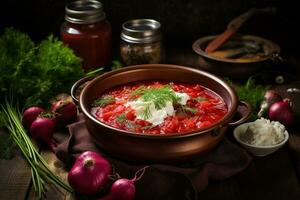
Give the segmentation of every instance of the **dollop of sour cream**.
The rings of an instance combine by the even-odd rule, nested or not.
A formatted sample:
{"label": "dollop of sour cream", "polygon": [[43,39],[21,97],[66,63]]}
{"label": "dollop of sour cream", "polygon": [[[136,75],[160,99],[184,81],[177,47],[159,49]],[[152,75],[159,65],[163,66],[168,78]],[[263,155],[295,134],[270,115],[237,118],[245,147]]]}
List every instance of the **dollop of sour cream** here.
{"label": "dollop of sour cream", "polygon": [[[136,111],[136,119],[141,119],[146,121],[154,125],[155,126],[160,124],[163,123],[165,118],[169,116],[173,116],[175,114],[175,110],[172,101],[167,101],[165,105],[165,106],[160,109],[156,109],[154,103],[151,101],[144,101],[140,99],[138,99],[134,101],[130,101],[125,104],[125,106],[129,106]],[[180,97],[180,99],[178,103],[182,105],[186,105],[187,102],[190,98],[188,94],[175,92],[176,96]],[[146,119],[145,117],[145,110],[149,105],[149,115]]]}

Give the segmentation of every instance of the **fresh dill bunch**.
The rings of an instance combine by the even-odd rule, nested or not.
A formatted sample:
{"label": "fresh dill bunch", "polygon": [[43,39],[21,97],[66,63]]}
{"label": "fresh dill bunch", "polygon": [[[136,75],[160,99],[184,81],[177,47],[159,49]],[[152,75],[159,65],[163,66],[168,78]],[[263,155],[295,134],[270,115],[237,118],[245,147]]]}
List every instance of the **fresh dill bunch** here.
{"label": "fresh dill bunch", "polygon": [[92,106],[97,107],[95,106],[99,106],[102,107],[110,104],[114,102],[116,101],[114,100],[116,100],[114,96],[110,95],[106,95],[100,98],[95,100],[92,104]]}

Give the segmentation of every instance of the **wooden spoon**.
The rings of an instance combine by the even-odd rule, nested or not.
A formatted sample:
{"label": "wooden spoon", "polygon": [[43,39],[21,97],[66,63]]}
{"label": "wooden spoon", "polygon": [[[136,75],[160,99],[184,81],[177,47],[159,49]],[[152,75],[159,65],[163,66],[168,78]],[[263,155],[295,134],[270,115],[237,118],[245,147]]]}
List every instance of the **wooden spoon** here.
{"label": "wooden spoon", "polygon": [[219,35],[213,40],[208,44],[205,50],[206,53],[210,53],[214,51],[227,41],[229,40],[229,39],[244,23],[246,21],[250,18],[255,15],[264,13],[269,14],[273,14],[276,12],[276,8],[271,7],[267,7],[267,8],[260,9],[254,8],[251,9],[239,16],[230,21],[230,22],[227,27],[227,28],[223,33]]}

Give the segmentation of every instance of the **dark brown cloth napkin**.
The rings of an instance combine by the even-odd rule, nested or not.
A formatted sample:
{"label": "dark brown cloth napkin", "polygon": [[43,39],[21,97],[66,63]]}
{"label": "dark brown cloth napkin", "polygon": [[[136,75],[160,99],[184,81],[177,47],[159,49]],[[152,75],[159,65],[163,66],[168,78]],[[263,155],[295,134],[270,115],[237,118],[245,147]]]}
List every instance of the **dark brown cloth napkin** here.
{"label": "dark brown cloth napkin", "polygon": [[[251,160],[251,156],[242,149],[225,138],[218,146],[209,153],[203,156],[199,156],[199,159],[195,160],[192,162],[181,165],[150,164],[141,180],[136,183],[136,199],[150,200],[159,199],[167,200],[168,199],[196,199],[199,192],[205,188],[210,180],[220,180],[234,175],[246,168]],[[137,170],[143,167],[143,165],[136,165],[114,158],[107,154],[103,154],[100,149],[94,144],[93,140],[87,130],[84,120],[81,119],[76,123],[69,125],[69,137],[60,143],[56,150],[56,154],[59,159],[65,163],[67,167],[71,166],[77,156],[81,153],[88,150],[95,151],[100,153],[107,158],[120,176],[126,178],[132,178]]]}

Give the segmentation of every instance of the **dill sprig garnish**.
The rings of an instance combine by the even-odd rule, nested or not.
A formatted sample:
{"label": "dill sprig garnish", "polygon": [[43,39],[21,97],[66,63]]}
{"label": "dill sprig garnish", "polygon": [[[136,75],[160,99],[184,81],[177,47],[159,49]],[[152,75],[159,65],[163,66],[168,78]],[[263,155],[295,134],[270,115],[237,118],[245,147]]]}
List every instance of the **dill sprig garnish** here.
{"label": "dill sprig garnish", "polygon": [[126,118],[126,114],[127,114],[126,112],[121,114],[116,117],[116,120],[119,124],[124,125],[128,128],[131,129],[137,128],[141,128],[143,130],[148,130],[156,126],[157,125],[151,125],[143,126],[135,124],[134,121],[131,121]]}
{"label": "dill sprig garnish", "polygon": [[126,113],[123,113],[121,114],[116,117],[116,121],[121,124],[124,124],[126,122],[127,118],[126,117]]}
{"label": "dill sprig garnish", "polygon": [[129,99],[133,99],[137,98],[142,95],[144,94],[147,89],[143,84],[142,86],[141,86],[135,90],[130,93]]}
{"label": "dill sprig garnish", "polygon": [[144,119],[148,119],[152,116],[150,108],[151,104],[151,102],[147,104],[143,112],[142,117]]}
{"label": "dill sprig garnish", "polygon": [[198,102],[206,101],[208,99],[204,97],[197,97],[192,99],[195,100]]}
{"label": "dill sprig garnish", "polygon": [[142,115],[144,120],[145,119],[149,119],[151,116],[151,110],[150,108],[153,103],[155,107],[155,109],[159,110],[166,106],[167,102],[171,102],[174,104],[178,103],[181,99],[181,97],[177,96],[175,92],[172,90],[170,85],[163,86],[158,88],[148,88],[143,85],[132,92],[130,95],[131,98],[136,97],[134,98],[139,97],[142,101],[147,102],[148,102],[146,106]]}
{"label": "dill sprig garnish", "polygon": [[150,88],[146,89],[141,97],[140,97],[143,101],[148,102],[153,102],[154,105],[156,109],[160,109],[164,107],[165,107],[167,102],[170,101],[173,103],[178,103],[181,99],[181,97],[177,96],[175,92],[173,91],[169,85],[158,88]]}
{"label": "dill sprig garnish", "polygon": [[187,113],[195,114],[199,111],[195,108],[192,108],[185,105],[181,105],[178,109],[177,112],[179,112],[185,115],[189,114]]}
{"label": "dill sprig garnish", "polygon": [[131,129],[133,129],[135,126],[134,122],[131,121],[126,118],[127,112],[126,112],[124,113],[123,113],[117,116],[116,119],[116,120],[119,124],[124,125],[128,128]]}
{"label": "dill sprig garnish", "polygon": [[99,106],[102,107],[112,103],[115,102],[116,98],[111,95],[106,95],[100,98],[95,100],[92,104],[92,106],[97,107],[95,106]]}

